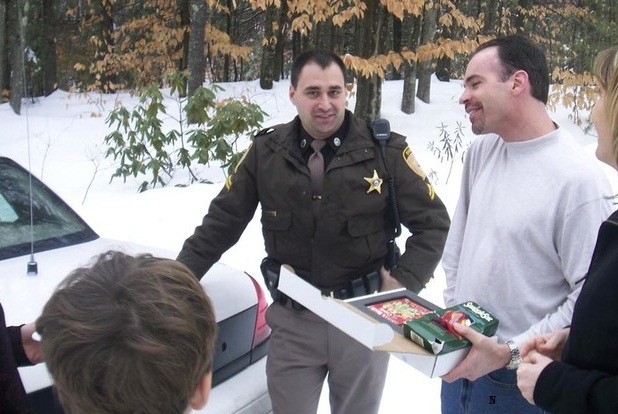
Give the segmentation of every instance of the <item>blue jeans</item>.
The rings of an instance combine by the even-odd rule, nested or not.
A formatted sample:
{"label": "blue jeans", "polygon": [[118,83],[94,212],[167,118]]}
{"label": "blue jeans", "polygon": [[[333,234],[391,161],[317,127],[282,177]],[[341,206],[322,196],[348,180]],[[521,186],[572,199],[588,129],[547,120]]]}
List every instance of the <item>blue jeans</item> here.
{"label": "blue jeans", "polygon": [[441,397],[442,414],[542,414],[546,412],[539,408],[528,403],[523,397],[516,384],[516,371],[503,368],[482,377],[475,381],[461,379],[452,383],[442,382]]}

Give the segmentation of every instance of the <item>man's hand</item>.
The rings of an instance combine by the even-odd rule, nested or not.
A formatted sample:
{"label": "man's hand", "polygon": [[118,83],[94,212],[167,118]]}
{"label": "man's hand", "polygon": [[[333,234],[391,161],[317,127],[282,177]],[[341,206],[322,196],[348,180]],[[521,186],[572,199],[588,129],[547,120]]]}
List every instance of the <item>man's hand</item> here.
{"label": "man's hand", "polygon": [[43,361],[41,349],[40,342],[33,339],[32,336],[35,331],[35,326],[34,322],[32,322],[21,326],[21,333],[22,345],[26,355],[32,364],[37,364]]}
{"label": "man's hand", "polygon": [[450,383],[461,378],[463,378],[473,381],[489,373],[501,368],[504,368],[511,358],[509,347],[505,344],[501,344],[469,327],[456,323],[452,325],[457,332],[469,340],[472,344],[470,351],[463,361],[447,374],[441,377],[445,381]]}
{"label": "man's hand", "polygon": [[517,370],[517,384],[525,399],[531,404],[535,404],[533,399],[534,391],[538,378],[545,367],[551,363],[552,359],[535,351],[530,351],[519,366]]}
{"label": "man's hand", "polygon": [[380,271],[381,282],[381,286],[380,291],[386,291],[403,288],[404,286],[397,280],[391,276],[389,271],[382,267]]}
{"label": "man's hand", "polygon": [[570,328],[564,328],[547,334],[538,336],[523,344],[520,351],[522,358],[526,356],[529,352],[536,351],[554,360],[560,360],[562,353],[570,332]]}

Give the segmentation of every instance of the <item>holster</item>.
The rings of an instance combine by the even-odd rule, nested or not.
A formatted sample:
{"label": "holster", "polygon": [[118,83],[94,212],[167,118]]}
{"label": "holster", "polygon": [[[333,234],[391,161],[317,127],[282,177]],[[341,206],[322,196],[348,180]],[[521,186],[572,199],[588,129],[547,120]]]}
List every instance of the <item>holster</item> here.
{"label": "holster", "polygon": [[389,271],[397,267],[398,262],[400,257],[400,251],[396,243],[394,238],[388,241],[387,248],[387,253],[385,257],[384,264],[385,269]]}
{"label": "holster", "polygon": [[275,260],[267,257],[268,258],[263,259],[260,268],[264,278],[267,287],[274,302],[277,302],[284,306],[288,302],[294,310],[300,311],[305,310],[305,307],[280,291],[278,289],[280,274],[281,264]]}
{"label": "holster", "polygon": [[282,298],[282,293],[278,289],[278,285],[279,281],[281,264],[275,260],[267,257],[262,260],[260,267],[267,288],[274,302],[275,301],[280,301]]}

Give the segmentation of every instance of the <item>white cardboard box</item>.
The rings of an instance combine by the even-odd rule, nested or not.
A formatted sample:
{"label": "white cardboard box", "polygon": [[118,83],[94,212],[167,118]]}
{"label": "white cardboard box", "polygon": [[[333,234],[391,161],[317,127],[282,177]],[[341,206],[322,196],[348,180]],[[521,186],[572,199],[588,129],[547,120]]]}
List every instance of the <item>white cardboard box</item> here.
{"label": "white cardboard box", "polygon": [[[395,330],[388,324],[381,321],[379,315],[374,318],[362,312],[350,303],[322,295],[319,290],[296,275],[286,266],[281,266],[279,290],[315,313],[365,346],[375,351],[386,351],[407,363],[431,378],[442,376],[454,368],[469,353],[469,348],[464,348],[440,355],[433,355]],[[377,298],[381,295],[390,294],[394,291],[379,293],[369,296]],[[356,298],[352,300],[358,300],[363,298]]]}

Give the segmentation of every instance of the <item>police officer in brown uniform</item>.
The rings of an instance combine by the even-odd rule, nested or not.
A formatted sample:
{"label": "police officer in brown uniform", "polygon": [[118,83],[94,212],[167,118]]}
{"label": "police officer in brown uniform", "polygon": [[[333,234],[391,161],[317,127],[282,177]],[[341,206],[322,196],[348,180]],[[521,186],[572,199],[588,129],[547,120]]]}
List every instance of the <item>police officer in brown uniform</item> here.
{"label": "police officer in brown uniform", "polygon": [[[239,239],[259,204],[267,257],[263,264],[264,275],[277,275],[280,263],[292,266],[296,273],[327,295],[346,298],[404,286],[416,292],[420,291],[431,277],[440,259],[450,222],[447,211],[419,166],[402,136],[394,133],[381,145],[368,125],[346,110],[345,65],[339,57],[331,52],[311,51],[300,55],[293,64],[289,95],[299,114],[291,122],[266,129],[257,135],[234,174],[230,176],[221,192],[212,202],[202,223],[185,242],[178,258],[200,277]],[[323,383],[328,374],[331,411],[337,414],[369,414],[378,412],[388,364],[388,353],[373,352],[281,293],[273,290],[274,301],[267,311],[267,320],[272,330],[267,366],[268,386],[275,414],[310,414],[316,412]],[[396,205],[401,222],[412,233],[396,266],[384,266],[389,244],[397,227],[390,195],[392,188],[397,193]],[[308,163],[314,151],[312,141],[326,142],[320,152],[324,167],[321,188],[316,191]]]}

